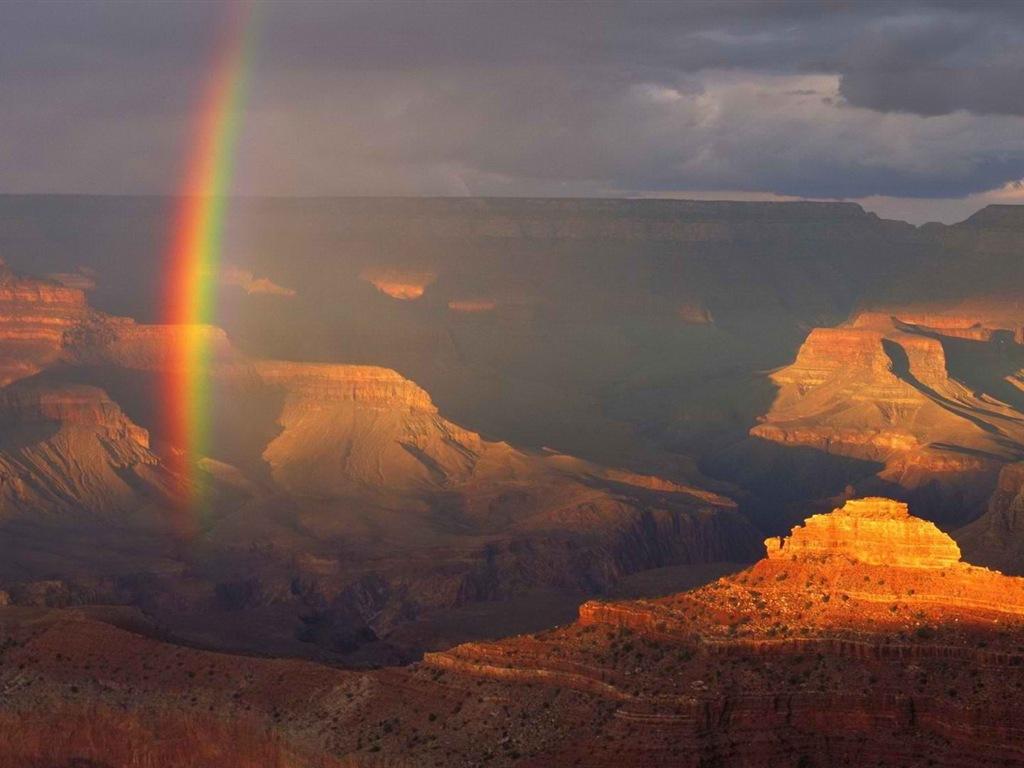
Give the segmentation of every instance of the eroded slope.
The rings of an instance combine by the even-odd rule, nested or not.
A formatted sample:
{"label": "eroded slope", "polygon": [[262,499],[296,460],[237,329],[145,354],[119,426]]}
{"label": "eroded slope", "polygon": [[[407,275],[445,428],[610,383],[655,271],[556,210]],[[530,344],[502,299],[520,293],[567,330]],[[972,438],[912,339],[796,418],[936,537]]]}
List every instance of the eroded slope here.
{"label": "eroded slope", "polygon": [[1024,736],[1017,712],[1024,698],[1024,581],[961,562],[953,540],[891,499],[860,499],[796,528],[789,537],[768,541],[768,556],[750,568],[693,591],[658,600],[584,603],[574,624],[533,635],[456,647],[403,670],[345,672],[300,662],[231,657],[162,644],[122,618],[53,613],[33,618],[10,608],[0,612],[0,631],[5,639],[0,668],[9,706],[33,708],[71,699],[139,710],[167,703],[186,713],[212,711],[272,723],[288,742],[309,751],[327,751],[356,765],[657,766],[1006,766],[1024,761]]}
{"label": "eroded slope", "polygon": [[886,490],[915,500],[927,509],[928,516],[953,527],[970,521],[982,511],[1002,466],[1024,456],[1024,397],[1018,383],[1024,355],[1012,308],[998,303],[968,316],[935,308],[864,312],[838,328],[814,328],[801,347],[793,364],[774,372],[771,378],[780,389],[770,410],[750,432],[753,437],[786,446],[802,446],[826,454],[877,464],[850,480],[858,490]]}
{"label": "eroded slope", "polygon": [[[0,390],[0,417],[6,429],[0,447],[1,587],[25,605],[101,602],[142,605],[183,637],[207,644],[291,654],[348,655],[367,645],[375,649],[364,661],[391,661],[419,651],[422,641],[406,633],[399,649],[378,640],[430,611],[457,609],[473,601],[511,598],[536,589],[560,590],[568,607],[582,593],[606,590],[624,576],[644,568],[750,558],[755,535],[729,499],[698,487],[620,472],[552,452],[528,452],[480,436],[445,419],[423,389],[391,370],[370,366],[299,363],[254,359],[238,351],[221,329],[141,324],[91,311],[80,292],[23,276],[9,276],[17,307],[0,320],[0,334],[33,345],[9,347],[4,358],[21,379]],[[169,471],[167,459],[178,450],[162,432],[157,395],[176,358],[171,353],[184,334],[206,333],[212,349],[210,376],[213,410],[211,451],[187,477]],[[208,486],[209,507],[200,514],[183,513],[180,500],[191,481]]]}

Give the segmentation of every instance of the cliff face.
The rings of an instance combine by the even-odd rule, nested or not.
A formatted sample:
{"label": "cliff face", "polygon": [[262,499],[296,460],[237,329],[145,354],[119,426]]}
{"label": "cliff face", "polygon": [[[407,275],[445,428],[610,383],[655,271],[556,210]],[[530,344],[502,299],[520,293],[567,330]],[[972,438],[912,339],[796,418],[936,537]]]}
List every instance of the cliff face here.
{"label": "cliff face", "polygon": [[360,274],[361,278],[372,285],[382,293],[394,299],[403,300],[414,300],[422,297],[427,287],[437,279],[437,275],[432,272],[391,268],[368,267]]}
{"label": "cliff face", "polygon": [[[1001,294],[1012,301],[1021,279],[1019,215],[995,207],[961,225],[916,227],[880,219],[851,204],[780,204],[639,200],[319,199],[237,201],[226,225],[240,241],[232,275],[256,275],[295,289],[293,296],[225,290],[222,299],[229,335],[254,356],[308,360],[353,360],[398,370],[424,387],[453,422],[524,445],[551,446],[604,463],[627,465],[646,451],[714,452],[723,438],[745,433],[770,405],[771,391],[757,374],[790,362],[808,328],[842,323],[856,307],[893,308],[907,320],[941,328],[951,338],[976,339],[974,324],[999,318],[961,306],[968,298]],[[93,301],[109,312],[152,322],[158,302],[166,200],[117,198],[8,198],[0,201],[0,250],[22,268],[68,274],[82,266],[97,270]],[[1020,332],[1024,324],[1008,316],[990,327]],[[74,248],[56,247],[45,233],[64,232]],[[947,317],[953,307],[961,323]]]}
{"label": "cliff face", "polygon": [[956,532],[968,556],[987,563],[1008,573],[1024,574],[1024,463],[1018,462],[1004,466],[999,475],[998,482],[985,512],[980,518]]}
{"label": "cliff face", "polygon": [[[839,329],[814,328],[801,347],[793,364],[771,374],[779,391],[768,413],[750,431],[751,436],[784,445],[806,446],[829,454],[878,462],[884,466],[874,479],[857,486],[867,490],[893,488],[936,509],[928,513],[949,524],[961,524],[979,515],[1003,463],[1016,460],[1024,448],[1020,390],[1011,383],[1017,369],[1024,361],[1024,348],[1015,342],[1011,322],[989,325],[965,315],[907,311],[897,314],[864,311]],[[993,316],[1007,320],[1012,307],[973,315],[993,324]]]}
{"label": "cliff face", "polygon": [[834,561],[841,558],[872,565],[887,565],[905,568],[946,568],[960,561],[960,550],[956,543],[933,524],[910,516],[906,504],[886,499],[869,498],[847,501],[845,505],[829,514],[811,516],[802,527],[794,528],[790,536],[771,538],[766,541],[768,559],[782,559]]}
{"label": "cliff face", "polygon": [[150,451],[149,431],[130,420],[102,388],[85,385],[52,372],[69,363],[78,363],[85,348],[112,337],[113,329],[131,324],[95,312],[87,305],[83,291],[56,282],[14,273],[0,262],[0,421],[5,429],[0,445],[0,493],[4,519],[37,519],[63,516],[112,518],[137,510],[165,493],[170,479],[161,473],[157,456]]}
{"label": "cliff face", "polygon": [[[500,764],[517,765],[790,765],[794,766],[884,764],[996,765],[1021,758],[1021,733],[1012,711],[1019,698],[1012,670],[1024,662],[1019,646],[1024,608],[1024,581],[959,562],[957,544],[930,524],[910,516],[904,505],[886,499],[861,499],[830,514],[812,517],[788,539],[768,541],[769,557],[748,570],[689,593],[655,601],[583,604],[577,625],[530,637],[466,646],[428,656],[423,665],[442,680],[445,689],[482,690],[493,708],[511,707],[497,725],[513,747],[494,756]],[[511,703],[517,695],[544,702],[549,730],[518,721]],[[473,741],[447,734],[472,763]]]}
{"label": "cliff face", "polygon": [[[606,464],[634,464],[654,432],[684,430],[690,445],[703,446],[703,426],[746,429],[751,400],[761,393],[742,377],[784,363],[807,325],[841,321],[867,287],[886,281],[892,263],[917,264],[923,251],[920,232],[905,224],[884,221],[851,204],[752,204],[717,202],[538,199],[238,200],[225,225],[240,242],[226,278],[249,290],[248,274],[289,287],[295,294],[222,290],[223,318],[232,339],[255,357],[356,361],[397,370],[424,387],[453,422],[523,445],[550,446]],[[107,312],[153,323],[159,306],[166,200],[9,198],[0,201],[0,249],[22,268],[69,274],[80,265],[97,270],[92,300]],[[74,250],[35,241],[34,232],[70,232]],[[652,414],[651,388],[669,402]],[[734,401],[720,405],[725,379]]]}
{"label": "cliff face", "polygon": [[0,260],[0,386],[34,374],[60,357],[65,333],[79,325],[89,313],[83,291],[52,282],[16,275]]}
{"label": "cliff face", "polygon": [[3,340],[34,340],[58,344],[64,330],[70,327],[88,311],[82,289],[71,288],[57,282],[22,276],[14,273],[0,260],[0,322],[4,323]]}
{"label": "cliff face", "polygon": [[[0,390],[0,422],[3,426],[3,437],[0,441],[0,519],[32,524],[57,521],[114,520],[143,506],[148,495],[157,500],[166,492],[170,479],[160,471],[158,458],[150,452],[148,432],[132,422],[104,392],[96,387],[38,382],[22,382]],[[6,574],[12,573],[24,554],[18,547],[27,545],[12,528],[5,533]],[[58,550],[61,533],[55,533],[51,545]]]}
{"label": "cliff face", "polygon": [[372,489],[395,496],[414,490],[451,487],[469,478],[485,447],[501,450],[497,443],[486,446],[479,436],[442,418],[425,390],[391,370],[367,366],[321,365],[259,361],[252,369],[263,385],[283,393],[283,406],[277,421],[281,432],[267,444],[262,454],[277,485],[297,494],[337,496]]}
{"label": "cliff face", "polygon": [[142,449],[149,449],[149,436],[146,430],[131,422],[116,404],[103,391],[93,387],[78,385],[51,385],[33,383],[0,389],[0,419],[7,428],[16,428],[20,425],[54,423],[74,428],[78,427],[96,430],[98,434],[112,441],[123,441],[133,443]]}

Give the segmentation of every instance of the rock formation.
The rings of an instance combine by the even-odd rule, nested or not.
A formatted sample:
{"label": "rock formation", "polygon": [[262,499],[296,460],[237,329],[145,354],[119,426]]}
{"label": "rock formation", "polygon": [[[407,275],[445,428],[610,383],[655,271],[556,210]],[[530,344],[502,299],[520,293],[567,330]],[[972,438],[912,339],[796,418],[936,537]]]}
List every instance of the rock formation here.
{"label": "rock formation", "polygon": [[910,516],[907,504],[883,498],[848,500],[843,507],[828,514],[816,515],[808,518],[803,526],[795,528],[788,538],[774,537],[766,541],[768,559],[819,560],[829,562],[844,558],[869,565],[886,565],[904,568],[947,568],[960,561],[960,550],[956,543],[932,523]]}
{"label": "rock formation", "polygon": [[769,539],[768,557],[750,569],[689,593],[655,601],[583,604],[577,625],[526,638],[465,646],[427,657],[424,666],[443,672],[444,685],[472,690],[471,680],[485,680],[492,707],[511,706],[513,692],[547,703],[549,716],[564,729],[557,736],[517,723],[514,710],[499,724],[520,759],[499,751],[495,758],[512,765],[807,765],[914,764],[996,765],[1021,758],[1024,741],[1011,712],[1021,695],[1014,670],[1023,663],[1019,643],[1024,634],[1024,581],[959,562],[957,544],[931,524],[908,515],[905,505],[887,499],[860,499],[828,515],[814,516],[784,540]]}
{"label": "rock formation", "polygon": [[[90,386],[20,382],[0,390],[0,423],[4,427],[0,446],[0,519],[33,517],[35,522],[57,515],[111,519],[139,507],[142,494],[156,498],[170,492],[171,480],[160,468],[158,458],[149,449],[149,432],[130,421],[104,391]],[[21,559],[16,538],[5,543],[7,567],[0,570],[10,573],[12,563]]]}
{"label": "rock formation", "polygon": [[[973,336],[975,322],[997,329],[1020,328],[963,301],[1001,289],[1009,300],[1020,283],[1019,235],[1013,218],[996,209],[955,227],[915,227],[878,218],[853,204],[764,203],[634,200],[319,199],[238,201],[229,224],[239,235],[238,252],[231,254],[232,275],[268,276],[297,293],[296,298],[222,290],[223,321],[232,340],[255,357],[313,361],[355,361],[399,371],[426,389],[450,421],[518,445],[547,446],[608,465],[664,473],[684,451],[703,461],[746,431],[771,405],[772,388],[760,373],[791,362],[809,327],[834,327],[858,307],[908,309],[907,322],[928,322],[953,307],[964,323],[934,321],[952,334]],[[19,198],[0,199],[0,251],[21,268],[68,274],[81,265],[97,269],[92,301],[108,312],[150,322],[159,303],[165,218],[160,199]],[[928,450],[899,473],[899,481],[943,484],[954,473],[931,468],[965,459]],[[942,488],[947,508],[974,508],[985,491],[955,505],[956,488]],[[66,232],[63,242],[46,239],[51,232]],[[493,311],[465,312],[493,302]],[[991,487],[995,468],[984,473]]]}
{"label": "rock formation", "polygon": [[368,267],[361,272],[360,277],[371,284],[381,292],[392,298],[406,301],[420,298],[428,286],[437,279],[437,275],[431,272],[390,268]]}
{"label": "rock formation", "polygon": [[[5,364],[21,379],[0,389],[0,585],[21,605],[94,601],[142,605],[195,642],[282,653],[346,655],[366,644],[380,649],[364,661],[393,661],[418,652],[425,641],[406,631],[399,649],[379,640],[431,611],[457,610],[476,600],[508,599],[536,589],[556,590],[568,606],[582,593],[600,592],[636,570],[698,562],[750,559],[757,535],[728,498],[692,485],[614,471],[555,452],[529,452],[483,437],[444,418],[425,390],[394,371],[374,366],[289,362],[252,358],[236,349],[222,328],[148,325],[91,310],[79,291],[12,274],[6,281],[11,308]],[[205,334],[212,349],[208,382],[213,404],[210,455],[199,459],[194,479],[172,474],[163,459],[181,447],[169,444],[152,398],[177,359],[171,353],[184,334]],[[211,509],[203,516],[182,516],[176,501],[193,481],[205,486]],[[274,616],[255,630],[247,624],[254,615]]]}
{"label": "rock formation", "polygon": [[[1019,290],[1024,236],[1014,210],[992,208],[959,225],[916,227],[880,219],[851,204],[776,204],[597,200],[245,200],[238,205],[236,270],[273,278],[297,292],[296,298],[222,291],[226,333],[213,328],[222,372],[208,478],[233,500],[208,535],[256,538],[287,550],[259,586],[238,586],[251,562],[208,577],[251,601],[275,601],[293,574],[323,589],[309,600],[331,602],[339,591],[365,615],[378,616],[380,594],[403,615],[409,577],[381,584],[366,574],[336,576],[364,542],[386,540],[398,529],[424,553],[429,541],[460,563],[491,562],[482,572],[462,570],[442,588],[416,583],[416,594],[488,595],[529,573],[549,584],[567,563],[583,584],[606,585],[628,569],[681,557],[685,539],[708,545],[730,539],[719,523],[736,515],[705,516],[697,497],[619,483],[602,473],[597,464],[662,475],[678,485],[707,485],[684,454],[693,454],[702,469],[742,484],[742,508],[771,534],[786,530],[809,507],[856,494],[895,494],[950,530],[983,512],[1003,464],[1020,460]],[[165,200],[18,197],[0,199],[0,249],[13,265],[54,274],[96,268],[91,302],[111,313],[152,320],[159,289]],[[68,381],[103,388],[133,422],[150,430],[154,455],[167,447],[142,393],[145,376],[159,376],[169,330],[89,312],[62,333],[61,347],[7,357],[19,376],[56,364]],[[369,408],[318,398],[297,373],[268,383],[252,359],[273,358],[358,361],[400,373],[430,393],[438,409]],[[543,526],[602,531],[579,550],[545,535]],[[515,446],[550,447],[591,461],[570,466],[543,453],[506,448],[484,436],[499,436]],[[727,453],[761,414],[753,454]],[[494,311],[460,314],[450,302],[497,301]],[[805,339],[798,366],[776,372],[779,390],[759,373],[791,362]],[[722,451],[736,472],[719,472],[709,460]],[[398,301],[370,279],[416,300]],[[686,501],[687,514],[665,511]]]}
{"label": "rock formation", "polygon": [[0,260],[0,386],[34,374],[59,358],[64,334],[81,323],[89,312],[83,290],[67,287],[57,282],[28,278],[15,274]]}
{"label": "rock formation", "polygon": [[[429,655],[409,668],[350,673],[303,662],[240,657],[177,647],[141,635],[153,630],[131,615],[63,611],[32,615],[0,608],[0,682],[6,691],[4,706],[28,711],[60,701],[97,702],[133,713],[171,704],[185,714],[209,711],[274,724],[287,743],[335,756],[352,764],[547,766],[762,766],[947,765],[962,768],[1014,765],[1024,759],[1024,735],[1017,714],[1023,698],[1019,671],[1024,663],[1024,581],[958,561],[955,542],[893,500],[860,498],[829,515],[814,516],[783,541],[769,540],[769,557],[745,570],[687,593],[654,600],[584,603],[573,625],[501,641],[472,643]],[[865,547],[864,538],[885,530],[891,561],[876,556],[882,549]]]}
{"label": "rock formation", "polygon": [[1024,462],[1016,462],[1003,467],[999,475],[997,485],[989,501],[985,513],[978,519],[956,532],[957,537],[970,557],[987,563],[1008,573],[1019,574],[1024,573]]}
{"label": "rock formation", "polygon": [[[750,432],[752,436],[784,445],[806,446],[830,454],[877,462],[883,466],[874,483],[858,485],[864,489],[895,487],[929,505],[931,515],[950,524],[964,524],[980,513],[1002,464],[1024,455],[1024,399],[1012,383],[1012,375],[1024,361],[1024,348],[1017,345],[1008,321],[997,327],[935,310],[935,314],[863,312],[841,327],[812,329],[792,364],[771,374],[779,390],[770,410]],[[976,317],[1006,316],[1007,309],[981,314]]]}

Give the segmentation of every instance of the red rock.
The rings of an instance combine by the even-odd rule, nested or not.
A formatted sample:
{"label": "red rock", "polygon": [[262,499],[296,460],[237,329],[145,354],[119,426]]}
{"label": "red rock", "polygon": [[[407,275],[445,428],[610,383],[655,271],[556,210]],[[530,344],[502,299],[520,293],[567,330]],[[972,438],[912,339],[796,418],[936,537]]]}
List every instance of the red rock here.
{"label": "red rock", "polygon": [[827,561],[840,558],[873,565],[884,565],[905,568],[946,568],[960,561],[960,551],[955,542],[932,523],[910,516],[907,504],[883,498],[848,500],[845,505],[829,514],[816,515],[807,519],[803,526],[795,527],[788,538],[774,537],[765,542],[769,559],[791,560],[816,559]]}
{"label": "red rock", "polygon": [[[794,363],[770,375],[780,389],[770,410],[750,432],[752,436],[783,444],[808,446],[830,454],[883,463],[878,479],[900,486],[908,495],[927,487],[934,507],[951,507],[942,516],[957,525],[978,515],[1002,462],[1014,460],[1024,444],[1024,417],[1010,404],[980,393],[950,374],[943,335],[951,328],[963,330],[966,320],[962,317],[904,314],[923,323],[916,326],[887,311],[863,312],[842,328],[813,329],[801,347]],[[973,338],[998,361],[1000,336],[973,331],[957,335],[958,339]]]}
{"label": "red rock", "polygon": [[[21,709],[63,701],[108,701],[131,712],[169,705],[183,715],[210,710],[274,725],[285,740],[356,762],[454,765],[660,767],[738,766],[937,765],[963,767],[1016,765],[1024,754],[1020,671],[1024,666],[1024,581],[957,561],[953,541],[891,500],[863,498],[829,515],[814,516],[753,567],[687,593],[656,600],[583,603],[576,624],[501,641],[464,644],[405,669],[350,672],[302,662],[236,656],[168,645],[67,611],[31,615],[0,609],[0,634],[9,639],[0,672],[5,707]],[[885,550],[897,562],[868,562],[863,551],[864,536],[891,539]]]}

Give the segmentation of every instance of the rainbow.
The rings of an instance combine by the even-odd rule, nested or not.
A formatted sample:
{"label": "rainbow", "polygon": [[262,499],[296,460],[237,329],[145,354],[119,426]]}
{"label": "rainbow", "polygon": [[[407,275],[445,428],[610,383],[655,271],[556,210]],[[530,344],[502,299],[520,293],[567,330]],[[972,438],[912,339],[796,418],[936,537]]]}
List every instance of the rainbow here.
{"label": "rainbow", "polygon": [[173,454],[179,473],[189,480],[185,502],[191,509],[201,505],[201,489],[196,462],[208,452],[211,410],[210,368],[214,349],[208,327],[215,319],[216,297],[224,233],[224,220],[231,183],[241,112],[247,88],[255,37],[256,3],[251,0],[237,0],[229,3],[229,19],[217,49],[213,71],[206,83],[192,132],[192,142],[178,210],[175,215],[165,278],[166,291],[163,309],[163,322],[177,326],[171,334],[170,362],[162,395],[163,429],[167,441],[178,450]]}

